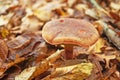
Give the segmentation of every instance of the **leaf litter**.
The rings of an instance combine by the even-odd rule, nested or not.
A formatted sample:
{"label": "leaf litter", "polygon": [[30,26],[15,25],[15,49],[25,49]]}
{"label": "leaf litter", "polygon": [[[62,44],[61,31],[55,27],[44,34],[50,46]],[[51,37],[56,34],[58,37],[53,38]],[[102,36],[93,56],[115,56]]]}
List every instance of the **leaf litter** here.
{"label": "leaf litter", "polygon": [[[78,0],[57,0],[59,1],[53,0],[0,0],[0,56],[0,80],[120,80],[120,68],[119,70],[120,64],[120,41],[119,43],[120,37],[120,10],[120,1],[118,0]],[[70,60],[66,60],[64,56],[65,53],[63,44],[57,45],[51,45],[46,42],[42,37],[42,32],[41,32],[43,27],[48,21],[56,19],[63,18],[69,18],[82,19],[86,20],[93,24],[99,33],[100,37],[97,42],[93,45],[86,48],[82,48],[79,46],[74,46],[73,51],[73,53],[75,57],[75,59]]]}

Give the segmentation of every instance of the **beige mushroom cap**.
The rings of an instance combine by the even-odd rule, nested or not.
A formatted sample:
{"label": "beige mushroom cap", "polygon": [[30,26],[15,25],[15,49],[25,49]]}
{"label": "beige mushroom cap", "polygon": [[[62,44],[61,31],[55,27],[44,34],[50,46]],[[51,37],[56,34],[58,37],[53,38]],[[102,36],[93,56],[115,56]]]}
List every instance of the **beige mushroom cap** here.
{"label": "beige mushroom cap", "polygon": [[60,44],[73,44],[81,46],[89,46],[95,43],[99,37],[98,31],[95,28],[91,23],[85,20],[78,19],[68,18],[62,18],[60,19],[52,20],[46,23],[43,28],[42,32],[42,36],[45,40],[47,42],[53,45]]}

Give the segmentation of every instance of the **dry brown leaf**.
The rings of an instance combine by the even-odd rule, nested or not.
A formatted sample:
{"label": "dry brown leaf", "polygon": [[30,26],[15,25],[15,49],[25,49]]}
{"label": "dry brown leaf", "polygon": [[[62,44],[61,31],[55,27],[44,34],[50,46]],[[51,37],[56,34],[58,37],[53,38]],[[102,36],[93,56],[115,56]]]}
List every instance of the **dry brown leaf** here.
{"label": "dry brown leaf", "polygon": [[[0,65],[0,76],[2,76],[6,70],[10,68],[11,66],[15,66],[14,65],[23,61],[26,61],[24,60],[30,58],[27,56],[34,55],[36,53],[36,55],[39,55],[40,53],[42,51],[38,51],[40,52],[38,53],[33,50],[33,47],[37,52],[37,48],[38,46],[40,50],[42,47],[41,42],[42,44],[43,38],[42,40],[41,35],[30,32],[26,32],[26,33],[20,36],[19,36],[12,40],[8,42],[7,41],[7,46],[1,41],[1,48],[2,54],[0,54],[1,55],[0,59],[3,59],[3,63],[1,64],[0,62],[1,67]],[[9,52],[8,54],[8,50],[9,49]],[[7,47],[9,48],[7,50]],[[37,42],[37,47],[36,45]],[[5,55],[2,55],[3,54]]]}
{"label": "dry brown leaf", "polygon": [[16,26],[16,27],[12,29],[12,33],[22,33],[28,31],[34,31],[35,32],[40,30],[43,24],[44,23],[40,21],[37,17],[33,15],[31,15],[24,17],[22,20],[22,22],[20,26]]}
{"label": "dry brown leaf", "polygon": [[101,36],[103,33],[103,29],[102,25],[100,25],[96,20],[93,24],[98,31]]}
{"label": "dry brown leaf", "polygon": [[[34,16],[35,14],[39,19],[43,21],[47,21],[51,19],[52,17],[52,11],[57,9],[61,9],[61,7],[66,6],[64,4],[60,4],[60,2],[58,1],[52,1],[54,2],[49,2],[38,8],[33,9]],[[62,12],[62,14],[63,14],[63,13]]]}
{"label": "dry brown leaf", "polygon": [[120,21],[120,16],[114,12],[110,11],[112,12],[109,12],[109,13],[111,16],[115,21],[115,23],[119,21]]}
{"label": "dry brown leaf", "polygon": [[104,59],[106,63],[106,67],[105,65],[106,68],[110,68],[109,63],[110,65],[110,60],[115,59],[117,57],[114,55],[110,55],[100,54],[96,54],[98,57],[99,55],[99,57]]}
{"label": "dry brown leaf", "polygon": [[0,39],[0,66],[2,66],[3,62],[7,59],[8,53],[8,48],[5,42],[5,41]]}
{"label": "dry brown leaf", "polygon": [[116,65],[113,65],[111,68],[104,73],[103,74],[104,80],[107,80],[111,75],[112,77],[112,75],[116,70]]}
{"label": "dry brown leaf", "polygon": [[[5,42],[0,40],[0,79],[3,80],[13,79],[13,77],[11,77],[14,73],[14,71],[10,73],[9,72],[10,67],[12,67],[16,65],[22,66],[21,69],[25,68],[29,66],[34,66],[36,67],[31,67],[27,69],[23,72],[22,76],[28,77],[34,77],[40,73],[46,71],[49,67],[51,70],[49,62],[54,62],[54,58],[52,58],[53,61],[44,60],[42,59],[44,59],[53,53],[58,49],[63,49],[63,47],[54,46],[46,43],[42,38],[41,35],[41,31],[44,24],[45,23],[50,20],[62,17],[68,17],[73,18],[84,19],[89,21],[93,23],[97,21],[102,20],[107,24],[111,23],[109,24],[116,27],[113,28],[119,28],[120,26],[120,0],[66,0],[15,0],[0,0],[0,27],[4,26],[7,28],[5,29],[0,29],[0,38],[6,40],[7,46],[3,43]],[[101,37],[95,44],[94,46],[90,46],[89,50],[80,48],[78,46],[74,48],[74,52],[77,57],[77,59],[80,55],[80,59],[85,59],[82,61],[87,62],[87,60],[89,60],[95,65],[94,70],[91,77],[85,80],[119,80],[120,75],[119,70],[119,64],[120,60],[118,59],[120,55],[119,56],[119,50],[116,50],[114,46],[110,44],[112,42],[115,46],[119,48],[119,34],[120,36],[119,30],[115,29],[117,33],[112,33],[108,27],[105,32],[103,28],[100,24],[96,29],[97,29]],[[73,79],[78,80],[82,79],[79,77],[84,77],[87,75],[79,72],[83,72],[78,67],[79,63],[81,63],[81,61],[75,64],[74,60],[69,61],[66,65],[65,63],[63,67],[56,68],[56,67],[60,66],[63,61],[63,60],[59,59],[61,60],[56,61],[53,67],[57,69],[56,70],[55,76],[51,73],[54,76],[45,77],[48,75],[46,75],[42,78],[49,80],[70,80],[69,78]],[[32,35],[32,34],[24,36],[20,34],[22,34],[28,31],[32,31],[36,33],[40,33],[39,36]],[[27,58],[28,61],[24,66],[23,64]],[[70,63],[74,63],[72,66],[67,65],[69,64]],[[84,54],[86,53],[97,53],[95,54]],[[108,37],[105,37],[104,34],[108,34]],[[42,60],[44,61],[42,62],[44,63],[39,64]],[[38,76],[36,80],[40,80]],[[6,76],[10,76],[9,78],[6,78]],[[106,33],[104,33],[108,31],[110,31],[110,32]],[[109,41],[104,39],[108,39],[109,38]],[[39,69],[42,68],[43,70]],[[42,74],[38,75],[41,76]],[[20,35],[21,37],[18,36]],[[102,52],[101,50],[102,47]],[[96,54],[99,53],[101,54]],[[32,55],[32,60],[31,58]],[[35,70],[38,69],[37,71]]]}
{"label": "dry brown leaf", "polygon": [[61,54],[63,51],[64,50],[57,50],[57,51],[47,58],[40,63],[39,65],[31,67],[26,69],[14,78],[16,79],[14,80],[30,80],[34,78],[44,72],[48,70],[51,66],[51,64],[59,58],[60,58]]}
{"label": "dry brown leaf", "polygon": [[31,41],[31,37],[22,35],[15,38],[15,39],[8,42],[7,44],[9,48],[16,49],[22,48],[28,45]]}
{"label": "dry brown leaf", "polygon": [[21,21],[22,19],[26,14],[25,8],[23,8],[20,6],[15,6],[15,8],[9,10],[12,11],[13,11],[14,14],[13,15],[9,21],[9,23],[8,24],[12,27],[14,27],[19,25],[23,22]]}
{"label": "dry brown leaf", "polygon": [[70,80],[68,79],[73,80],[82,80],[86,78],[90,75],[93,68],[93,64],[89,63],[77,63],[79,64],[72,65],[61,67],[56,68],[56,70],[49,76],[42,80]]}
{"label": "dry brown leaf", "polygon": [[25,60],[25,58],[18,58],[14,61],[12,62],[5,64],[7,63],[2,64],[2,66],[0,68],[0,77],[3,76],[6,70],[16,64],[21,62]]}

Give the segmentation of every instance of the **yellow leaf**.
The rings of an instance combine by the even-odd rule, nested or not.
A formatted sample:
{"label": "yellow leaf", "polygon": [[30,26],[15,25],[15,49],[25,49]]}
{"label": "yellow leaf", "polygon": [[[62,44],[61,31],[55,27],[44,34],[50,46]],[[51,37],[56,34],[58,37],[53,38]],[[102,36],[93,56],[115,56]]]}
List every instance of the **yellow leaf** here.
{"label": "yellow leaf", "polygon": [[51,12],[49,11],[48,11],[38,9],[34,11],[34,15],[38,17],[39,19],[43,21],[47,21],[50,20],[51,16]]}
{"label": "yellow leaf", "polygon": [[92,46],[89,48],[88,52],[93,51],[91,52],[100,53],[101,52],[101,48],[104,47],[105,43],[105,40],[101,38],[99,38],[97,42]]}
{"label": "yellow leaf", "polygon": [[105,42],[102,38],[100,38],[95,45],[94,51],[97,52],[101,52],[101,48],[104,46]]}
{"label": "yellow leaf", "polygon": [[9,34],[9,30],[8,30],[4,28],[1,29],[1,34],[3,38],[6,38]]}
{"label": "yellow leaf", "polygon": [[59,8],[60,9],[55,9],[56,13],[60,15],[62,17],[67,17],[68,15],[68,13],[63,10]]}
{"label": "yellow leaf", "polygon": [[29,80],[29,79],[32,75],[33,73],[36,69],[35,65],[34,67],[31,67],[24,70],[21,74],[16,76],[15,79],[16,80]]}
{"label": "yellow leaf", "polygon": [[47,77],[42,80],[70,80],[68,79],[73,80],[82,80],[86,78],[90,75],[93,68],[93,64],[89,63],[80,63],[78,64],[67,66],[55,68],[57,69],[48,77],[50,78]]}
{"label": "yellow leaf", "polygon": [[31,80],[42,73],[46,71],[50,68],[51,68],[51,64],[61,57],[61,53],[65,51],[63,50],[58,50],[50,56],[44,60],[38,65],[36,66],[30,67],[24,70],[18,75],[15,77],[15,80]]}

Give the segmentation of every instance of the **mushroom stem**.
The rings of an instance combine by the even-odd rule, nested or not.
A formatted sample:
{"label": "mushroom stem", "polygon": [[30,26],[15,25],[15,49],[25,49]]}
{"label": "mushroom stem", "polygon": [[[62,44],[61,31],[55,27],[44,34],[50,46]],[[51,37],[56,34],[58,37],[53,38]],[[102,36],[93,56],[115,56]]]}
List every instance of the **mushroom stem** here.
{"label": "mushroom stem", "polygon": [[65,58],[68,59],[66,60],[73,59],[73,45],[69,44],[66,44],[65,47]]}

